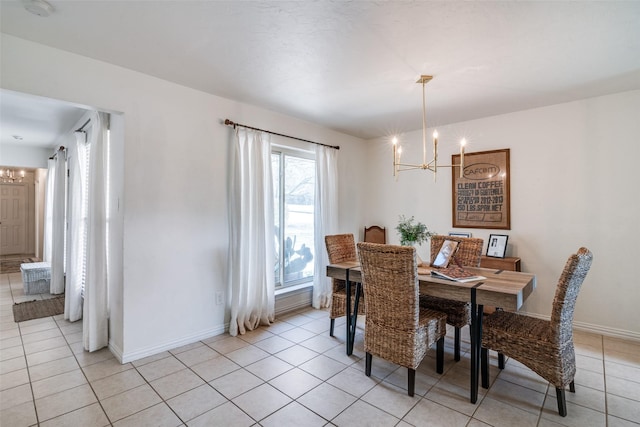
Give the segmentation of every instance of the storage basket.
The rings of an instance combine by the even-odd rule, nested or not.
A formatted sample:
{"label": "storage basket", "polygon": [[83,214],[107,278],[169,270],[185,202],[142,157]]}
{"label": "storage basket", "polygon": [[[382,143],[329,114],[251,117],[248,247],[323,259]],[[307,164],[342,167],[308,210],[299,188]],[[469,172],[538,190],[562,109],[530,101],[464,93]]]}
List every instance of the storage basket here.
{"label": "storage basket", "polygon": [[51,268],[49,263],[45,262],[39,262],[35,263],[25,263],[21,264],[21,269],[23,285],[25,294],[32,294],[49,293],[50,291]]}

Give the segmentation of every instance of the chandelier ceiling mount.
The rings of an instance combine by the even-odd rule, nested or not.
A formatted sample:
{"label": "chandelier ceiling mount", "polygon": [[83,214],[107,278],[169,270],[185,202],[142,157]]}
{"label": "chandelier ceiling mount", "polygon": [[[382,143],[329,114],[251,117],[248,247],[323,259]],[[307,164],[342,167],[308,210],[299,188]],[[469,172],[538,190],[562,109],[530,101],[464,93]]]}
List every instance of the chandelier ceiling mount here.
{"label": "chandelier ceiling mount", "polygon": [[462,139],[460,143],[460,164],[448,165],[438,165],[438,134],[436,129],[433,133],[433,158],[427,162],[427,140],[426,133],[427,129],[426,114],[426,104],[425,85],[434,78],[430,75],[421,75],[417,82],[422,85],[422,136],[423,154],[422,163],[401,163],[402,148],[398,143],[397,137],[393,137],[393,155],[394,177],[398,177],[399,172],[418,169],[433,171],[435,182],[438,167],[442,167],[459,168],[461,178],[463,177],[464,163],[464,156],[466,140]]}

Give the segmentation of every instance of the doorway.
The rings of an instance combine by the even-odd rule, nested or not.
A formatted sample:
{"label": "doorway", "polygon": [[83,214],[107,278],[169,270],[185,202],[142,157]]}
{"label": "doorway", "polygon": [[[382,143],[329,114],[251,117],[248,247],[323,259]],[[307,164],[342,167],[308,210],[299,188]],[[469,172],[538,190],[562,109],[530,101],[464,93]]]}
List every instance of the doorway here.
{"label": "doorway", "polygon": [[32,169],[11,168],[0,166],[0,256],[5,259],[20,255],[25,258],[42,256],[37,253],[38,245],[36,233],[38,220],[36,215],[37,205],[37,171]]}
{"label": "doorway", "polygon": [[26,254],[27,242],[27,191],[26,184],[3,184],[0,184],[0,256],[22,254]]}
{"label": "doorway", "polygon": [[2,185],[0,193],[0,256],[23,254],[43,258],[44,193],[46,192],[46,171],[48,167],[48,159],[62,143],[64,137],[88,110],[80,106],[57,100],[30,95],[0,88],[0,149],[2,156],[0,167],[3,171],[0,181]]}

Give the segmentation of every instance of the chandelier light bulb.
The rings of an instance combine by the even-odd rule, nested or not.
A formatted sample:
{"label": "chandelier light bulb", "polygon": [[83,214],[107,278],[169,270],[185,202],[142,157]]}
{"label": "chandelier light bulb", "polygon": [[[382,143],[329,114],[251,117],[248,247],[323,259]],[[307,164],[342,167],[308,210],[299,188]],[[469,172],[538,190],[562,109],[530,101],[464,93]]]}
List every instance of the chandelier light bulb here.
{"label": "chandelier light bulb", "polygon": [[26,171],[21,169],[18,173],[12,169],[7,168],[5,169],[0,169],[0,182],[5,183],[22,183],[26,175]]}

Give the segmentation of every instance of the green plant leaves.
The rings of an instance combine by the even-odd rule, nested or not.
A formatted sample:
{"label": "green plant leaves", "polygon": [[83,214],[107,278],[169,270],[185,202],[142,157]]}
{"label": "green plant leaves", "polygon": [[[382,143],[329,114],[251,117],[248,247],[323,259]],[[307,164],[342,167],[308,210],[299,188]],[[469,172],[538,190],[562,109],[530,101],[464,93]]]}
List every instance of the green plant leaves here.
{"label": "green plant leaves", "polygon": [[400,237],[401,245],[405,246],[412,245],[421,244],[435,234],[427,229],[426,225],[420,222],[415,222],[414,216],[412,216],[408,219],[403,215],[401,215],[398,226],[396,228]]}

